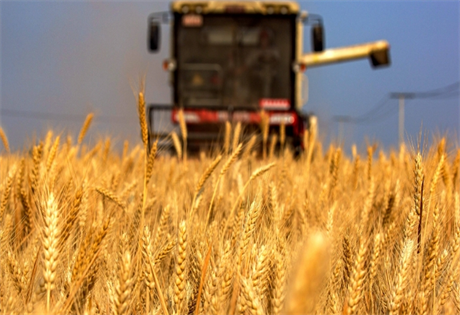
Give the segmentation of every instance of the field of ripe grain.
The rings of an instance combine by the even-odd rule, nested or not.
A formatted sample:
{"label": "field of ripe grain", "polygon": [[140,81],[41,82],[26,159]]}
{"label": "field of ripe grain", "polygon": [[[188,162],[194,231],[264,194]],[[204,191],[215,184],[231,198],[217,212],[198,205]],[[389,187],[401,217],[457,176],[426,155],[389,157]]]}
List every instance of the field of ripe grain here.
{"label": "field of ripe grain", "polygon": [[[460,217],[459,178],[460,150],[441,138],[423,152],[403,146],[396,152],[384,152],[370,145],[365,153],[346,156],[341,148],[332,146],[324,151],[313,133],[305,137],[305,152],[296,160],[288,149],[274,154],[266,144],[266,157],[255,156],[253,140],[243,141],[243,132],[227,124],[226,142],[222,151],[191,157],[161,154],[164,150],[154,144],[149,153],[143,145],[131,147],[126,142],[122,155],[112,151],[110,139],[89,147],[82,141],[92,119],[90,115],[76,141],[50,132],[26,151],[8,153],[2,148],[0,159],[0,314],[384,314],[458,314],[460,310]],[[142,99],[139,106],[141,131],[146,144],[146,127]],[[176,138],[177,151],[186,146]],[[7,140],[2,130],[3,145],[7,147]]]}

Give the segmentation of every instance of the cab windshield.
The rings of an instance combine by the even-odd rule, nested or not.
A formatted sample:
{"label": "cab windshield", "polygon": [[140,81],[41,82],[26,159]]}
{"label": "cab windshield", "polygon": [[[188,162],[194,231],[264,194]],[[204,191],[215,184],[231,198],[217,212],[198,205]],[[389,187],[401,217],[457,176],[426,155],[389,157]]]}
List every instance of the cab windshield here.
{"label": "cab windshield", "polygon": [[177,64],[176,82],[177,88],[176,100],[181,106],[190,107],[243,107],[257,110],[264,101],[281,101],[285,104],[290,104],[292,97],[292,81],[293,40],[294,18],[286,16],[240,15],[236,16],[220,15],[204,15],[200,16],[178,15],[176,19],[176,30],[177,42],[175,47]]}

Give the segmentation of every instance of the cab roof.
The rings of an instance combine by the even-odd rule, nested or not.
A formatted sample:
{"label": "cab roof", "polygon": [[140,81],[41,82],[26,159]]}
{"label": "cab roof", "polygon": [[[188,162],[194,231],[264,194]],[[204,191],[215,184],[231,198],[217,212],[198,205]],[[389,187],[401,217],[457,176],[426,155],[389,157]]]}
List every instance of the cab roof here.
{"label": "cab roof", "polygon": [[208,13],[226,13],[230,14],[234,13],[253,14],[261,14],[265,15],[276,14],[299,14],[299,6],[297,2],[291,1],[220,1],[210,0],[211,1],[190,0],[186,1],[182,0],[171,2],[171,8],[172,12],[181,13],[210,14]]}

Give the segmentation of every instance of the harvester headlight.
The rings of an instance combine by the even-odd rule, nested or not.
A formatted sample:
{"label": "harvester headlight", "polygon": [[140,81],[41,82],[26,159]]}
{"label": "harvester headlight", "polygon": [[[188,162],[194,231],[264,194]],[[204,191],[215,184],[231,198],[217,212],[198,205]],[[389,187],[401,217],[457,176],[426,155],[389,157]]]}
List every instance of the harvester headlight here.
{"label": "harvester headlight", "polygon": [[267,14],[273,14],[275,11],[274,7],[272,6],[268,6],[266,10]]}
{"label": "harvester headlight", "polygon": [[173,60],[171,60],[167,59],[163,61],[163,69],[166,71],[174,71],[176,68],[176,62]]}
{"label": "harvester headlight", "polygon": [[306,69],[306,65],[307,64],[303,63],[294,62],[292,68],[293,71],[296,72],[304,72]]}
{"label": "harvester headlight", "polygon": [[287,14],[289,10],[288,9],[286,6],[282,6],[280,9],[280,13],[283,14]]}
{"label": "harvester headlight", "polygon": [[198,14],[201,14],[203,10],[202,6],[196,6],[195,8],[195,12]]}
{"label": "harvester headlight", "polygon": [[189,11],[189,6],[188,5],[184,5],[183,7],[182,5],[182,13],[187,14]]}

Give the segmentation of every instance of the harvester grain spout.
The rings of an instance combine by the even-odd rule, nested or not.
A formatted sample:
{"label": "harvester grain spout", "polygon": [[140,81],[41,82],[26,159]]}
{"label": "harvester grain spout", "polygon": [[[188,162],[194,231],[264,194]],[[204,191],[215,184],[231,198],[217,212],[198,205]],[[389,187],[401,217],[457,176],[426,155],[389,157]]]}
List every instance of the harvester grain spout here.
{"label": "harvester grain spout", "polygon": [[378,67],[390,65],[388,50],[389,52],[389,45],[387,41],[382,40],[374,42],[344,47],[328,49],[322,52],[308,53],[301,56],[300,63],[305,65],[307,68],[335,63],[355,60],[365,58],[370,58],[370,61],[373,67]]}

